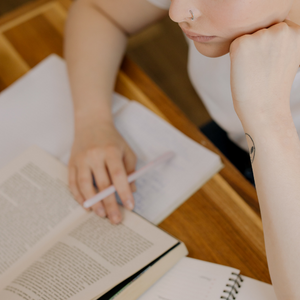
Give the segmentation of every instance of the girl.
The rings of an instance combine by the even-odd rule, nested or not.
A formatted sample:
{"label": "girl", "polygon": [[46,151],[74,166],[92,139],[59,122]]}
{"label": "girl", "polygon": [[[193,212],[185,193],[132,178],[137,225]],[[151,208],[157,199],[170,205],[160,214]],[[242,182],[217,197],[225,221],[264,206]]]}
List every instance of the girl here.
{"label": "girl", "polygon": [[[230,138],[242,147],[249,147],[263,220],[267,253],[272,280],[279,299],[300,299],[300,262],[298,258],[300,239],[300,183],[300,143],[295,124],[300,130],[300,79],[297,73],[300,62],[300,6],[300,0],[171,0],[77,0],[71,10],[67,26],[66,53],[75,108],[75,139],[69,164],[70,189],[80,204],[95,194],[92,181],[92,174],[99,188],[103,189],[113,182],[125,207],[132,209],[134,205],[132,193],[134,186],[128,186],[126,175],[135,169],[135,155],[114,128],[110,108],[110,101],[116,74],[125,50],[127,36],[133,34],[166,15],[167,9],[172,20],[178,23],[190,41],[189,73],[195,88],[201,96],[212,116],[228,133]],[[107,216],[115,224],[122,219],[113,195],[92,207],[99,216]],[[290,100],[294,119],[291,114]]]}

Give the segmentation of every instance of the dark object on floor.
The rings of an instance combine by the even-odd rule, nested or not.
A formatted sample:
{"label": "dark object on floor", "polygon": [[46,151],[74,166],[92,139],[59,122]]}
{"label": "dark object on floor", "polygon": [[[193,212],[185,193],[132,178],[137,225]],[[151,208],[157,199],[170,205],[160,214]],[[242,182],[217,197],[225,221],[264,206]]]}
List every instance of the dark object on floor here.
{"label": "dark object on floor", "polygon": [[199,129],[212,141],[212,142],[228,159],[244,176],[247,180],[251,182],[255,186],[253,173],[250,159],[249,154],[234,143],[229,139],[226,132],[221,128],[213,121],[211,121]]}

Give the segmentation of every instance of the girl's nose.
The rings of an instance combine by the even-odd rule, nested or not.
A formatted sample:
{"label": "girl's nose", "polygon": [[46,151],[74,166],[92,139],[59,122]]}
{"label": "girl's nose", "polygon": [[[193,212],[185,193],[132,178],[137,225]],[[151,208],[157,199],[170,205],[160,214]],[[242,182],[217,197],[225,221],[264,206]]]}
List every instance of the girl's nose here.
{"label": "girl's nose", "polygon": [[172,20],[177,23],[188,22],[192,22],[196,20],[201,14],[198,8],[197,10],[193,4],[192,6],[192,1],[186,0],[173,0],[170,7],[169,11],[169,15]]}

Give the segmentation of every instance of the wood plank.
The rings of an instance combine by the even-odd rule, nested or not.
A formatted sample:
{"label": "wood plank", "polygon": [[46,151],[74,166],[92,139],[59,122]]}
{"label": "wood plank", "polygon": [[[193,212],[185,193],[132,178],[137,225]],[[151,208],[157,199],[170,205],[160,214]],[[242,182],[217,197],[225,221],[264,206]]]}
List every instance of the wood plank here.
{"label": "wood plank", "polygon": [[230,266],[240,269],[244,275],[270,283],[270,278],[267,266],[267,261],[265,253],[262,229],[258,227],[242,208],[231,200],[231,193],[227,193],[214,177],[202,189],[198,191],[158,226],[184,242],[189,250],[189,256],[195,258]]}
{"label": "wood plank", "polygon": [[26,73],[30,69],[29,65],[25,62],[19,54],[4,36],[0,34],[0,59],[1,63],[0,66],[0,76],[2,84],[0,90],[4,89]]}
{"label": "wood plank", "polygon": [[21,6],[16,9],[5,14],[0,18],[0,28],[5,24],[6,24],[12,21],[13,20],[18,18],[23,15],[29,13],[27,12],[35,10],[38,7],[44,5],[44,4],[49,2],[49,0],[39,0],[35,1],[31,1]]}
{"label": "wood plank", "polygon": [[73,1],[71,0],[58,0],[58,1],[67,11],[69,9]]}
{"label": "wood plank", "polygon": [[65,21],[67,16],[67,12],[63,6],[62,6],[57,2],[53,7],[49,9],[42,14],[63,37],[64,33]]}
{"label": "wood plank", "polygon": [[216,176],[203,187],[203,193],[207,193],[211,199],[222,213],[228,217],[228,219],[234,220],[235,226],[238,228],[242,229],[246,237],[251,240],[259,252],[265,255],[265,250],[263,234],[263,228],[261,219],[256,215],[253,211],[236,193],[226,182],[218,173]]}
{"label": "wood plank", "polygon": [[116,82],[115,91],[121,94],[131,100],[136,100],[155,113],[162,118],[169,122],[169,121],[166,117],[157,106],[153,104],[149,98],[137,87],[134,83],[124,72],[120,71],[119,71]]}
{"label": "wood plank", "polygon": [[63,39],[61,34],[51,25],[47,19],[40,15],[35,17],[4,32],[4,35],[14,47],[18,52],[21,56],[31,68],[33,67],[42,60],[51,54],[55,53],[61,57],[63,53]]}
{"label": "wood plank", "polygon": [[21,24],[33,18],[50,9],[54,6],[57,5],[57,1],[49,1],[44,0],[40,1],[35,1],[31,3],[25,5],[21,7],[17,10],[10,13],[1,18],[0,23],[0,32],[4,32]]}
{"label": "wood plank", "polygon": [[0,92],[6,88],[7,86],[3,81],[1,77],[0,78]]}

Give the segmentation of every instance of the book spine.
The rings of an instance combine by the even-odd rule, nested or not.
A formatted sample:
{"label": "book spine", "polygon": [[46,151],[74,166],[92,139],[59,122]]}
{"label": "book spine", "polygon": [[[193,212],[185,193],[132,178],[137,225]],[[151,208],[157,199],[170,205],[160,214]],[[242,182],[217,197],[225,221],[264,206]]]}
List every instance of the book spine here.
{"label": "book spine", "polygon": [[223,291],[223,295],[221,295],[220,299],[231,300],[235,300],[244,280],[240,274],[232,272],[231,275],[233,275],[229,278],[229,282],[226,284],[226,288]]}

